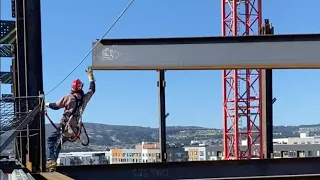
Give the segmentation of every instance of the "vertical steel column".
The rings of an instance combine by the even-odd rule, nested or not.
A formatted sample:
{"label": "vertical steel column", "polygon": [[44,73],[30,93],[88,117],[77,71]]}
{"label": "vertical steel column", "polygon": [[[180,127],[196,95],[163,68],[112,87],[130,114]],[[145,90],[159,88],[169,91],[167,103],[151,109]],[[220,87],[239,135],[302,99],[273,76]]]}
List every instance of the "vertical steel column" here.
{"label": "vertical steel column", "polygon": [[[13,69],[15,70],[14,77],[15,81],[14,86],[15,92],[14,96],[19,97],[26,96],[26,88],[27,90],[25,78],[26,79],[25,55],[25,48],[24,50],[25,45],[24,40],[25,42],[24,29],[24,11],[23,0],[16,0],[15,7],[17,33],[16,44],[16,57],[13,61]],[[18,155],[17,151],[18,152],[20,153],[21,159],[22,164],[26,165],[26,145],[27,143],[25,138],[22,138],[26,136],[26,132],[22,131],[16,139],[17,147],[15,147],[16,155]],[[16,101],[15,106],[15,114],[18,119],[22,110],[20,107],[20,101],[18,100],[19,102]]]}
{"label": "vertical steel column", "polygon": [[159,70],[158,73],[158,82],[157,82],[159,98],[159,134],[160,150],[161,154],[160,155],[161,162],[165,162],[167,161],[166,146],[166,120],[165,93],[165,88],[166,84],[165,79],[165,70]]}
{"label": "vertical steel column", "polygon": [[[42,52],[41,29],[41,15],[40,0],[24,0],[25,14],[25,19],[27,23],[25,25],[25,38],[26,42],[25,47],[26,51],[27,83],[27,88],[28,96],[39,96],[39,94],[43,94],[43,80],[42,57]],[[31,129],[30,134],[38,134],[30,137],[30,152],[28,152],[30,161],[32,164],[32,171],[45,171],[45,160],[44,156],[45,152],[45,138],[40,138],[45,136],[45,129],[42,127],[45,127],[44,116],[42,112],[35,117],[34,121],[30,124],[29,128]],[[33,106],[37,106],[34,103]]]}
{"label": "vertical steel column", "polygon": [[[262,125],[263,133],[262,140],[261,144],[263,144],[263,157],[266,158],[272,158],[273,148],[273,98],[272,69],[264,69],[266,70],[261,70],[261,78],[262,100],[262,104],[261,102],[262,108]],[[268,19],[266,19],[264,24],[261,25],[260,31],[260,35],[267,35],[274,34],[274,27],[270,24]]]}

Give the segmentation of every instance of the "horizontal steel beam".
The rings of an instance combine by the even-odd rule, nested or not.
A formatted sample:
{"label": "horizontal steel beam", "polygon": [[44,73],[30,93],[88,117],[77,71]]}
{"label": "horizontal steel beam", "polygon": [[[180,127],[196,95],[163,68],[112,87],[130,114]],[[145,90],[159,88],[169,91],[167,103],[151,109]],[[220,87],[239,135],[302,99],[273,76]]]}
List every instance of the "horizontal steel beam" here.
{"label": "horizontal steel beam", "polygon": [[227,69],[260,68],[264,69],[268,68],[277,69],[292,69],[320,68],[320,34],[301,34],[299,35],[273,35],[251,36],[206,37],[184,38],[162,38],[140,39],[104,39],[94,48],[93,52],[92,65],[95,70],[159,70],[163,69],[170,70]]}
{"label": "horizontal steel beam", "polygon": [[57,172],[44,172],[39,174],[41,175],[41,176],[48,180],[75,180],[69,177],[67,177],[67,176]]}
{"label": "horizontal steel beam", "polygon": [[273,159],[251,160],[210,161],[186,162],[154,163],[130,164],[97,165],[75,166],[58,166],[57,171],[70,177],[79,180],[85,180],[94,177],[98,179],[103,179],[107,177],[111,179],[123,179],[138,180],[142,179],[155,180],[189,179],[199,179],[210,178],[243,177],[266,176],[293,175],[320,174],[320,158],[289,158],[287,159]]}
{"label": "horizontal steel beam", "polygon": [[[259,180],[288,180],[286,179],[295,180],[319,180],[320,178],[320,174],[305,174],[303,175],[289,175],[271,176],[263,176],[245,177],[240,177],[234,178],[236,177],[228,178],[214,178],[196,179],[197,180]],[[183,179],[186,180],[196,180],[194,179]]]}

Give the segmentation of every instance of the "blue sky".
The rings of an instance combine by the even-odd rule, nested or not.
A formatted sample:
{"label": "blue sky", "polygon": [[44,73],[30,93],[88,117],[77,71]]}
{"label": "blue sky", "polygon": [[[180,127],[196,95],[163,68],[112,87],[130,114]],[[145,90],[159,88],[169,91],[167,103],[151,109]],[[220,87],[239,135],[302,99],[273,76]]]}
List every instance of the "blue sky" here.
{"label": "blue sky", "polygon": [[[72,1],[59,0],[51,1],[42,1],[42,27],[43,49],[44,88],[47,93],[70,72],[91,48],[91,42],[101,37],[130,0],[97,0],[89,2],[84,0]],[[113,29],[106,38],[158,37],[177,36],[221,36],[221,11],[220,0],[136,0],[135,2]],[[157,78],[156,72],[150,71],[119,71],[96,71],[97,92],[90,103],[84,115],[84,121],[111,124],[137,125],[158,127],[158,103],[156,82]],[[222,127],[222,82],[221,71],[168,71],[166,75],[167,83],[167,110],[170,114],[167,125],[194,125],[210,127]],[[319,92],[320,70],[274,70],[274,95],[278,100],[274,106],[274,118],[275,124],[291,125],[319,123],[320,119],[313,113],[319,111],[320,106],[318,102],[320,98]],[[318,12],[317,6],[320,2],[315,1],[311,7],[308,3],[293,3],[289,0],[263,0],[263,18],[269,18],[274,26],[277,34],[296,33],[317,33],[320,28],[320,24],[317,20]],[[91,64],[91,55],[62,85],[47,97],[46,101],[56,101],[69,92],[72,79],[81,78],[85,83],[85,88],[89,87],[84,69]],[[2,0],[1,15],[2,19],[11,19],[10,0]],[[57,123],[63,111],[50,111],[50,115]],[[9,60],[2,58],[1,71],[9,70]],[[10,92],[8,86],[2,85],[2,93]]]}

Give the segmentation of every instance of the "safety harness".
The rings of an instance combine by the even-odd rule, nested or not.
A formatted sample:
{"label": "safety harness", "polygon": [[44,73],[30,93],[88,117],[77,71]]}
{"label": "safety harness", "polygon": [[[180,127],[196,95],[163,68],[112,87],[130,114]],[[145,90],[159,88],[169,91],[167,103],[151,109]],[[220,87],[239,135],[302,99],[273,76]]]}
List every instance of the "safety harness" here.
{"label": "safety harness", "polygon": [[[73,110],[67,122],[63,129],[62,127],[58,128],[53,122],[46,111],[45,110],[45,115],[48,119],[51,124],[56,130],[61,132],[61,142],[63,137],[68,141],[70,142],[74,142],[79,139],[80,139],[81,132],[83,128],[83,130],[86,136],[88,142],[84,143],[80,140],[81,144],[84,146],[88,146],[90,141],[85,127],[83,123],[82,122],[82,112],[80,112],[81,108],[83,104],[83,95],[79,100],[76,95],[73,94],[76,100],[76,106]],[[79,121],[77,125],[77,134],[74,134],[73,128],[72,130],[70,126],[70,122],[74,116],[80,116],[79,119]]]}

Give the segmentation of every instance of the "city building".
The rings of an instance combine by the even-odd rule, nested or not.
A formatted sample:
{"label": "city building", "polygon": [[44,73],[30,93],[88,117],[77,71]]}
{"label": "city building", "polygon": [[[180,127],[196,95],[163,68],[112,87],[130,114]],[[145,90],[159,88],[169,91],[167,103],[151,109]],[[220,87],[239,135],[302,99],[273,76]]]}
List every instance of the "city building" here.
{"label": "city building", "polygon": [[110,154],[108,151],[98,151],[96,152],[76,152],[64,153],[60,153],[58,158],[57,161],[58,165],[64,166],[75,165],[84,165],[103,164],[109,164],[110,162],[110,158],[109,160]]}
{"label": "city building", "polygon": [[[273,158],[287,158],[308,157],[320,157],[320,144],[274,144],[274,149]],[[186,146],[185,150],[188,152],[189,156],[189,161],[215,160],[223,160],[223,146],[218,146],[196,145],[189,145],[191,146]],[[243,146],[239,148],[245,150],[246,148],[247,147]],[[200,154],[204,154],[204,156],[200,156]],[[259,145],[257,145],[257,148],[259,148]]]}
{"label": "city building", "polygon": [[110,164],[128,163],[141,163],[142,161],[141,150],[139,149],[111,149],[109,154],[110,154],[109,160],[110,158]]}
{"label": "city building", "polygon": [[[300,132],[300,137],[296,137],[280,138],[274,138],[273,141],[274,144],[290,144],[288,145],[297,144],[320,144],[320,137],[318,136],[312,136],[310,137],[308,132],[302,132],[301,134]],[[247,143],[247,140],[242,140],[242,144],[244,147]]]}
{"label": "city building", "polygon": [[[161,161],[160,156],[160,148],[159,144],[147,143],[144,142],[140,144],[137,144],[135,149],[112,149],[108,151],[94,152],[78,152],[64,153],[60,153],[57,161],[59,165],[78,165],[101,164],[109,164],[132,163],[146,163],[159,162]],[[184,161],[188,161],[188,155],[183,147],[171,146],[167,146],[167,161],[170,162],[178,161],[179,162]]]}
{"label": "city building", "polygon": [[208,145],[202,144],[191,144],[193,145],[188,145],[184,147],[184,148],[188,155],[188,161],[204,161],[208,160],[207,152],[208,148]]}
{"label": "city building", "polygon": [[[157,143],[149,143],[143,142],[136,145],[134,149],[112,149],[107,151],[93,152],[82,152],[60,153],[58,160],[58,165],[79,165],[102,164],[136,163],[149,163],[160,162],[160,145]],[[308,157],[320,157],[320,137],[309,137],[307,132],[302,132],[299,137],[295,137],[274,139],[274,149],[273,158],[285,158]],[[182,147],[171,145],[167,145],[167,161],[170,162],[179,161],[177,162],[186,161],[206,161],[223,160],[223,146],[221,145],[210,146],[205,144],[195,143]],[[243,141],[240,148],[245,154],[246,146],[246,141]],[[259,148],[258,144],[255,148]],[[257,153],[254,150],[253,153]]]}

